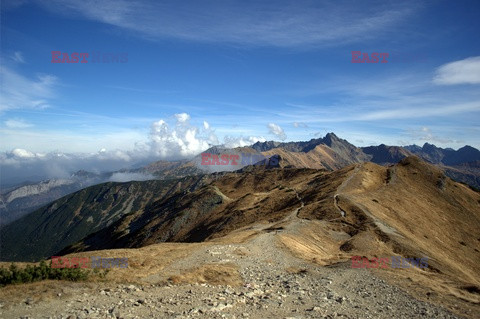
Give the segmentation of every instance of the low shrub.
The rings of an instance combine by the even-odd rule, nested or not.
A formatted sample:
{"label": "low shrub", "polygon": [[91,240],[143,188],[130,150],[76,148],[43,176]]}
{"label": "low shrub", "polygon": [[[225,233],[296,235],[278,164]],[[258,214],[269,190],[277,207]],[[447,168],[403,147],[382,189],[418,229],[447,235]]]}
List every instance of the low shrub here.
{"label": "low shrub", "polygon": [[85,280],[90,276],[90,271],[79,268],[51,268],[51,261],[49,266],[45,261],[41,261],[39,265],[32,266],[28,265],[22,269],[13,263],[8,268],[0,267],[0,286],[3,286],[11,284],[16,284],[33,282],[50,279],[53,280],[63,280],[78,281]]}

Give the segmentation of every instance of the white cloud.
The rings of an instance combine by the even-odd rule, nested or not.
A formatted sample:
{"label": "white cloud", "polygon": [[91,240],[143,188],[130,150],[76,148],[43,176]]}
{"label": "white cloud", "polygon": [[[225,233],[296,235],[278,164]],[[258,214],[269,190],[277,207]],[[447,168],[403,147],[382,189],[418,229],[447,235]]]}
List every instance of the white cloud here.
{"label": "white cloud", "polygon": [[274,135],[281,140],[285,140],[286,139],[286,135],[282,128],[276,124],[272,123],[269,123],[267,126],[269,130],[269,134],[270,133]]}
{"label": "white cloud", "polygon": [[453,115],[458,118],[469,113],[476,113],[480,111],[480,96],[477,87],[440,87],[433,84],[430,73],[419,73],[414,70],[410,70],[396,75],[381,75],[368,78],[335,76],[328,77],[312,84],[299,83],[304,88],[309,88],[300,94],[308,97],[312,96],[337,95],[337,101],[330,104],[309,104],[287,103],[288,106],[294,107],[294,113],[288,110],[277,113],[287,120],[307,123],[311,128],[316,123],[340,123],[374,121],[420,119],[429,117],[434,118],[447,117],[451,124]]}
{"label": "white cloud", "polygon": [[435,84],[442,85],[470,84],[480,84],[480,56],[476,56],[453,62],[445,64],[439,67],[436,71],[433,81]]}
{"label": "white cloud", "polygon": [[24,149],[14,149],[11,153],[14,157],[19,158],[33,158],[37,156],[33,153]]}
{"label": "white cloud", "polygon": [[23,148],[35,152],[49,152],[59,150],[68,153],[76,153],[78,152],[91,153],[103,148],[111,150],[116,149],[121,149],[127,151],[132,151],[137,148],[136,144],[146,144],[148,141],[147,127],[143,130],[135,129],[118,129],[118,127],[110,127],[105,125],[94,126],[96,131],[84,131],[78,126],[74,125],[69,129],[55,129],[55,127],[48,128],[35,126],[23,128],[15,128],[4,126],[0,127],[0,151],[5,151],[17,148]]}
{"label": "white cloud", "polygon": [[382,105],[377,105],[378,101],[373,101],[359,99],[357,105],[349,105],[346,107],[333,109],[329,108],[326,112],[330,113],[329,116],[312,117],[314,114],[325,115],[313,108],[308,111],[298,112],[294,115],[280,113],[284,116],[289,118],[294,117],[300,119],[304,122],[308,122],[312,127],[314,123],[344,123],[365,122],[393,120],[402,120],[428,118],[452,116],[480,112],[480,101],[463,102],[434,100],[424,100],[420,97],[407,97],[403,100],[381,101]]}
{"label": "white cloud", "polygon": [[175,116],[177,120],[180,123],[178,124],[182,123],[185,123],[189,121],[191,116],[186,113],[182,113],[180,114],[175,114]]}
{"label": "white cloud", "polygon": [[[127,150],[114,149],[110,150],[106,147],[99,147],[99,152],[85,153],[68,153],[57,151],[45,153],[36,153],[23,147],[0,153],[0,169],[2,173],[2,183],[19,182],[33,178],[41,179],[48,178],[66,178],[76,171],[82,169],[95,172],[113,171],[125,168],[130,168],[134,165],[142,165],[161,159],[166,160],[192,157],[219,143],[218,139],[210,125],[205,125],[206,121],[199,127],[190,124],[190,115],[186,113],[174,114],[175,122],[170,124],[165,120],[161,119],[151,124],[150,140],[136,143],[133,149]],[[226,137],[225,144],[229,147],[233,147],[250,145],[258,141],[265,141],[264,137],[240,137],[236,138]],[[38,144],[44,139],[50,139],[51,135],[39,135],[23,130],[0,131],[2,133],[11,131],[13,137],[20,135],[27,139],[38,138],[31,146]],[[82,137],[71,135],[66,138],[74,148],[95,138],[91,136],[89,140],[81,141]],[[114,181],[150,179],[150,176],[134,176],[114,175]],[[123,135],[112,135],[112,140],[104,144],[112,148],[115,140],[121,139]],[[96,145],[101,144],[101,139],[97,139]],[[58,142],[53,144],[58,146]]]}
{"label": "white cloud", "polygon": [[355,118],[348,118],[348,120],[353,121],[357,120],[362,121],[375,121],[391,119],[403,119],[418,118],[440,116],[445,116],[468,112],[476,112],[480,111],[480,102],[473,101],[475,102],[453,104],[444,106],[408,108],[399,108],[391,110],[384,110],[374,111],[363,115],[359,115]]}
{"label": "white cloud", "polygon": [[104,0],[100,2],[95,0],[53,0],[39,2],[50,10],[70,16],[79,15],[89,19],[112,25],[135,32],[149,39],[174,38],[178,39],[205,42],[224,42],[245,45],[292,47],[335,44],[349,42],[359,42],[369,38],[372,33],[378,34],[386,33],[410,16],[418,6],[415,2],[405,1],[398,3],[386,3],[382,1],[375,1],[369,4],[370,11],[362,10],[365,5],[352,1],[340,0],[334,3],[303,0],[291,2],[204,1],[200,2],[190,1],[185,2],[125,1]]}
{"label": "white cloud", "polygon": [[166,121],[162,120],[153,123],[151,127],[150,142],[151,151],[157,156],[164,158],[184,157],[193,156],[205,150],[211,146],[218,143],[218,139],[209,126],[204,124],[203,131],[189,123],[190,116],[184,112],[180,114],[175,114],[176,122],[174,127],[170,127]]}
{"label": "white cloud", "polygon": [[112,171],[124,168],[130,167],[134,162],[135,157],[130,153],[117,150],[113,151],[106,151],[95,153],[64,153],[60,152],[40,153],[36,153],[24,149],[18,148],[11,151],[0,153],[0,169],[2,173],[2,184],[9,183],[19,183],[26,180],[39,180],[49,178],[68,178],[72,173],[82,169],[87,171],[98,172]]}
{"label": "white cloud", "polygon": [[43,74],[37,75],[36,79],[30,79],[3,65],[0,69],[0,74],[2,85],[0,89],[0,94],[2,97],[0,101],[0,112],[13,109],[40,109],[49,107],[49,100],[55,96],[54,92],[54,88],[57,82],[57,78],[53,75]]}
{"label": "white cloud", "polygon": [[18,51],[17,51],[13,54],[12,58],[15,62],[20,63],[25,63],[25,60],[22,53]]}
{"label": "white cloud", "polygon": [[6,127],[13,129],[19,129],[26,128],[34,126],[22,119],[9,119],[4,122],[4,123]]}
{"label": "white cloud", "polygon": [[266,140],[265,138],[260,136],[260,137],[251,136],[247,137],[237,137],[225,136],[224,141],[224,146],[228,148],[244,147],[247,146],[251,145],[257,142],[265,142]]}

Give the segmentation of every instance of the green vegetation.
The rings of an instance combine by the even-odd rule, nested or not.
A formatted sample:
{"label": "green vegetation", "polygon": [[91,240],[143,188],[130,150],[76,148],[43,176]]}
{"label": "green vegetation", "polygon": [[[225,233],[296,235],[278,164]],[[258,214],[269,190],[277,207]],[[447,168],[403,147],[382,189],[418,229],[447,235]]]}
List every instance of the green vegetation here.
{"label": "green vegetation", "polygon": [[[0,241],[2,245],[2,250],[0,256],[0,261],[27,262],[36,262],[53,256],[67,247],[106,227],[123,219],[129,204],[133,201],[132,212],[141,212],[145,207],[167,194],[173,195],[172,186],[178,184],[179,180],[163,181],[151,180],[153,181],[118,183],[108,183],[92,186],[62,198],[27,215],[3,227],[0,233]],[[198,179],[191,178],[188,185],[193,185]]]}
{"label": "green vegetation", "polygon": [[101,279],[105,279],[107,274],[109,273],[110,269],[104,269],[103,271],[97,268],[94,268],[93,270],[93,274],[101,278]]}
{"label": "green vegetation", "polygon": [[[49,266],[45,261],[41,261],[39,266],[34,266],[28,265],[22,269],[18,268],[13,262],[9,268],[0,267],[0,286],[3,286],[11,284],[16,284],[33,282],[50,279],[53,280],[63,280],[78,281],[85,280],[90,276],[90,271],[80,268],[51,268],[51,261]],[[101,273],[99,277],[102,277]]]}

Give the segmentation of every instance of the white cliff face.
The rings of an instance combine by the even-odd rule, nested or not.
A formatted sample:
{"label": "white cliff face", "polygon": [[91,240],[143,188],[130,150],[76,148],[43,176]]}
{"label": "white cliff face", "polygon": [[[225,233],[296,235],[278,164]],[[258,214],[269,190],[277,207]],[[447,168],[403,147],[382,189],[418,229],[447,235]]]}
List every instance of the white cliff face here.
{"label": "white cliff face", "polygon": [[75,183],[75,181],[62,179],[56,179],[42,182],[36,184],[23,186],[16,189],[6,194],[4,198],[5,198],[4,202],[7,204],[11,202],[16,199],[28,196],[36,195],[48,192],[53,188],[68,185]]}

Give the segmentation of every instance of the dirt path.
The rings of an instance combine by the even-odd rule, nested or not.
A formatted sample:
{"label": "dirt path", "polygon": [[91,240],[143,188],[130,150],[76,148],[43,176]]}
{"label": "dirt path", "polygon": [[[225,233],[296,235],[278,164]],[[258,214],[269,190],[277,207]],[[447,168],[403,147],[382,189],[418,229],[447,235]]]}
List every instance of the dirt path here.
{"label": "dirt path", "polygon": [[[94,318],[279,318],[460,318],[438,307],[415,299],[400,289],[385,282],[366,269],[352,269],[348,262],[334,267],[320,267],[295,257],[283,249],[278,238],[283,234],[296,235],[299,229],[309,221],[298,218],[298,213],[304,206],[304,201],[295,190],[300,205],[281,222],[257,224],[250,229],[257,231],[257,235],[241,243],[231,244],[219,242],[201,246],[191,254],[174,262],[160,272],[144,278],[144,283],[135,285],[127,284],[99,283],[90,288],[80,283],[58,284],[56,296],[49,300],[37,301],[34,296],[27,296],[20,302],[0,301],[0,318],[60,318],[65,319]],[[221,266],[231,266],[234,270],[229,275],[219,272],[218,276],[240,276],[242,284],[238,286],[214,286],[208,283],[173,285],[164,283],[170,277],[193,272],[202,265],[208,265],[214,269],[226,269]]]}
{"label": "dirt path", "polygon": [[345,217],[346,217],[346,212],[342,209],[340,208],[339,203],[339,197],[340,195],[345,196],[343,193],[344,188],[349,184],[352,179],[358,172],[363,165],[364,164],[358,164],[354,169],[354,170],[347,179],[345,179],[342,183],[337,189],[337,191],[333,198],[334,205],[339,212],[341,216],[341,217],[329,220],[330,221],[331,221]]}

